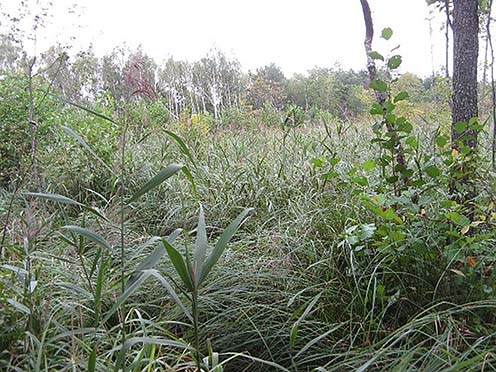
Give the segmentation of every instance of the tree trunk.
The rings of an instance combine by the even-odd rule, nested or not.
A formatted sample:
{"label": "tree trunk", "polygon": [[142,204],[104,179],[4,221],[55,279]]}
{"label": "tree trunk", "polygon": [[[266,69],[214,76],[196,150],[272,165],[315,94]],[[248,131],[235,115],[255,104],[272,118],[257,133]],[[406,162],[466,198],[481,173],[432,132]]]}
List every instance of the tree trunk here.
{"label": "tree trunk", "polygon": [[444,6],[445,6],[446,23],[445,38],[445,77],[449,79],[449,29],[452,28],[449,9],[449,0],[445,0]]}
{"label": "tree trunk", "polygon": [[[368,1],[369,0],[360,0],[362,7],[366,31],[364,45],[367,57],[367,68],[370,81],[376,80],[377,76],[377,71],[374,60],[370,55],[372,51],[372,44],[374,33],[373,24],[370,7]],[[394,160],[392,165],[393,175],[396,175],[395,164],[406,168],[406,162],[403,147],[398,138],[398,135],[393,125],[386,120],[386,128],[395,145],[393,150],[394,156]],[[376,98],[379,104],[384,107],[387,97],[386,93],[384,92],[375,91]],[[395,184],[395,193],[398,197],[401,193],[401,189],[397,188]],[[408,177],[403,177],[403,184],[408,184]]]}
{"label": "tree trunk", "polygon": [[[478,8],[478,0],[454,0],[453,19],[453,39],[454,43],[453,68],[453,92],[451,137],[454,154],[458,153],[462,147],[469,147],[468,158],[462,158],[460,162],[454,165],[450,185],[450,192],[456,201],[467,208],[467,215],[470,219],[474,219],[475,209],[472,201],[476,194],[476,187],[474,183],[474,175],[477,165],[472,157],[475,153],[477,145],[477,130],[469,125],[470,121],[478,116],[477,75],[477,67],[479,47],[478,38],[479,25]],[[459,122],[467,123],[467,127],[464,131],[456,130]]]}
{"label": "tree trunk", "polygon": [[[452,119],[453,123],[464,122],[468,122],[473,118],[478,117],[477,88],[477,66],[479,46],[478,41],[478,28],[479,24],[478,13],[478,0],[454,0],[453,28],[454,46],[453,81],[453,96]],[[453,125],[452,132],[452,142],[455,147],[460,137],[471,136],[462,140],[463,144],[475,149],[477,142],[477,131],[470,130],[460,133],[456,132]]]}

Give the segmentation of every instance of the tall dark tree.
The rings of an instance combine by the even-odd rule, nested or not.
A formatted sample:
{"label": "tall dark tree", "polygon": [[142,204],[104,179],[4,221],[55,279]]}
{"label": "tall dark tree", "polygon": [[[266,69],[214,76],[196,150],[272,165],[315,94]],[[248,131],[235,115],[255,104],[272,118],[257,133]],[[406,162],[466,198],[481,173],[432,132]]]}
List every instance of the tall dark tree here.
{"label": "tall dark tree", "polygon": [[[477,67],[479,47],[479,23],[478,0],[453,0],[453,39],[454,43],[453,66],[453,80],[452,127],[451,133],[453,150],[460,151],[461,147],[468,148],[470,157],[474,154],[477,146],[477,129],[471,123],[472,119],[478,117],[477,74]],[[469,158],[461,164],[455,165],[450,187],[450,192],[456,195],[456,199],[462,204],[468,206],[468,217],[473,217],[474,211],[471,201],[477,193],[473,183],[474,161]],[[458,123],[467,123],[461,125]]]}
{"label": "tall dark tree", "polygon": [[[453,71],[453,98],[452,115],[453,123],[464,122],[468,122],[473,118],[478,117],[477,90],[477,66],[479,47],[479,43],[478,32],[479,28],[478,7],[478,0],[454,0],[453,20],[454,48]],[[465,145],[475,148],[477,144],[477,132],[473,130],[469,130],[469,132],[459,132],[455,130],[453,125],[452,134],[452,139],[453,143],[463,136]]]}

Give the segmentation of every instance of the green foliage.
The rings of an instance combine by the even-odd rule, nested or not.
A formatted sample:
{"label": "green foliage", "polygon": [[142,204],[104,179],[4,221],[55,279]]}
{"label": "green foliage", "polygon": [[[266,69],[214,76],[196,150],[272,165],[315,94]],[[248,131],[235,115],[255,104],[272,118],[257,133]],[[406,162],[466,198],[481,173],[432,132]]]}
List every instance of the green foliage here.
{"label": "green foliage", "polygon": [[[464,144],[470,131],[483,129],[476,120],[454,126],[462,136],[455,149],[451,148],[448,117],[449,81],[439,76],[423,79],[410,74],[397,75],[402,57],[373,53],[369,56],[385,64],[371,90],[365,89],[366,74],[338,69],[316,69],[287,80],[274,65],[257,71],[257,78],[268,85],[256,93],[260,106],[250,108],[236,79],[236,65],[214,54],[195,65],[168,60],[160,78],[170,84],[156,87],[127,97],[129,87],[114,86],[84,103],[65,105],[36,89],[40,142],[38,154],[44,180],[44,192],[28,193],[25,186],[16,194],[0,189],[0,213],[6,227],[0,254],[0,370],[133,370],[281,370],[285,371],[328,370],[479,370],[494,367],[496,264],[494,249],[496,221],[493,175],[486,171],[485,153],[475,154]],[[23,81],[12,76],[0,81],[0,114],[21,129],[27,114]],[[219,105],[190,96],[178,77],[194,76],[207,92],[215,68],[221,67],[234,98]],[[473,174],[477,192],[468,208],[447,192],[453,177],[462,178]],[[26,146],[24,154],[8,167],[15,176],[29,161],[29,141],[6,125],[4,146]],[[106,65],[106,84],[118,80],[121,67]],[[385,95],[384,103],[374,103],[373,88]],[[247,220],[249,209],[237,214],[241,206],[252,206],[257,211]],[[153,64],[143,59],[147,80]],[[384,29],[382,37],[390,40],[393,31]],[[401,146],[404,162],[398,164],[397,153]],[[77,70],[89,72],[83,60]]]}

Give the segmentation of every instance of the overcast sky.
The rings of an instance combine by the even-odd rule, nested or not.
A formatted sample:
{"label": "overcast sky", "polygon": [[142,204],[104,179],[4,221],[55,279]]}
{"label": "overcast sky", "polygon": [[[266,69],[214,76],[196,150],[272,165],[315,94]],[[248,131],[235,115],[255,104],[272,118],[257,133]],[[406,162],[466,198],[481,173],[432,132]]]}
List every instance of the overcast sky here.
{"label": "overcast sky", "polygon": [[[129,0],[77,0],[79,17],[67,15],[67,7],[73,2],[65,0],[52,0],[54,17],[49,25],[39,33],[38,50],[56,41],[67,42],[68,36],[75,36],[74,49],[85,47],[92,43],[99,56],[124,43],[134,49],[140,44],[144,51],[159,62],[171,55],[178,59],[196,60],[203,56],[211,47],[216,47],[239,60],[244,70],[254,69],[274,61],[288,75],[298,72],[302,73],[315,66],[331,67],[337,62],[344,68],[362,69],[365,65],[365,54],[363,48],[364,31],[363,16],[359,0]],[[410,71],[424,76],[431,74],[433,63],[438,70],[444,62],[444,35],[441,29],[442,19],[435,10],[428,8],[424,0],[368,0],[372,9],[376,33],[374,49],[387,54],[387,50],[400,44],[399,52],[404,58],[403,71]],[[380,32],[383,27],[390,27],[395,31],[392,39],[387,45],[379,40]],[[3,0],[4,8],[14,9],[20,0]],[[434,16],[432,36],[429,30],[429,18]],[[40,0],[27,0],[33,5]]]}

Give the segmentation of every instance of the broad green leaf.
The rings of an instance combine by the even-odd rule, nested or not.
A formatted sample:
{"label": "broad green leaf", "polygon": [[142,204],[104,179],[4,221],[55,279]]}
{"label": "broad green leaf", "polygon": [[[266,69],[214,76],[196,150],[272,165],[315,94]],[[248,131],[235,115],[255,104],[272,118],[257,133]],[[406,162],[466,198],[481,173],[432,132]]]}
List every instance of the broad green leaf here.
{"label": "broad green leaf", "polygon": [[24,277],[28,275],[28,271],[23,268],[7,264],[4,264],[0,266],[2,268],[13,272],[17,275],[21,277]]}
{"label": "broad green leaf", "polygon": [[97,210],[67,197],[59,194],[44,193],[26,192],[25,195],[42,199],[54,202],[65,204],[78,206],[86,210],[107,221],[109,220]]}
{"label": "broad green leaf", "polygon": [[75,205],[82,207],[84,207],[85,206],[81,203],[69,198],[62,195],[56,194],[46,193],[27,192],[25,195],[47,200],[64,204]]}
{"label": "broad green leaf", "polygon": [[90,354],[90,356],[88,360],[88,364],[87,371],[90,372],[94,372],[96,368],[96,363],[97,351],[96,346],[94,346]]}
{"label": "broad green leaf", "polygon": [[183,165],[173,163],[169,165],[161,171],[155,176],[146,183],[139,191],[135,193],[129,201],[129,203],[133,202],[146,193],[152,189],[156,187],[169,178],[175,174],[183,168]]}
{"label": "broad green leaf", "polygon": [[98,234],[89,230],[88,229],[77,226],[71,225],[67,225],[62,227],[64,229],[82,236],[92,241],[97,244],[101,247],[109,250],[112,251],[112,246],[102,237]]}
{"label": "broad green leaf", "polygon": [[130,285],[126,289],[116,301],[112,307],[105,315],[103,319],[103,323],[107,322],[110,318],[121,306],[132,294],[136,292],[147,279],[152,276],[156,277],[162,284],[167,283],[166,289],[187,316],[191,319],[191,317],[189,313],[184,306],[175,292],[172,288],[161,275],[157,275],[158,273],[157,271],[152,269],[153,270],[144,270],[142,275]]}
{"label": "broad green leaf", "polygon": [[398,131],[400,131],[406,133],[412,133],[410,132],[414,129],[413,128],[412,124],[407,121],[402,121],[398,126]]}
{"label": "broad green leaf", "polygon": [[370,57],[375,60],[379,60],[384,61],[384,57],[379,53],[375,51],[371,51],[369,54]]}
{"label": "broad green leaf", "polygon": [[454,223],[461,226],[466,226],[464,225],[470,224],[471,221],[465,216],[454,211],[450,211],[445,214],[445,217]]}
{"label": "broad green leaf", "polygon": [[[142,274],[141,271],[153,268],[161,259],[165,253],[164,247],[160,243],[135,269],[136,274],[131,277],[126,285],[130,285],[136,278]],[[177,229],[167,237],[167,241],[172,245],[176,239],[182,231],[182,229]],[[152,237],[148,242],[144,244],[148,246],[159,242],[163,239],[159,237]]]}
{"label": "broad green leaf", "polygon": [[376,162],[372,159],[366,161],[362,164],[362,168],[367,171],[371,170],[372,169],[376,166]]}
{"label": "broad green leaf", "polygon": [[224,231],[221,235],[210,255],[206,261],[202,270],[202,274],[199,283],[201,284],[205,279],[212,268],[216,263],[219,259],[227,246],[228,243],[239,227],[245,219],[250,212],[254,209],[252,208],[245,208],[236,218]]}
{"label": "broad green leaf", "polygon": [[418,146],[418,142],[416,138],[414,137],[408,137],[404,142],[412,148],[417,148]]}
{"label": "broad green leaf", "polygon": [[150,337],[132,337],[125,341],[121,348],[114,367],[114,371],[117,372],[120,370],[123,365],[128,350],[132,347],[137,344],[150,344],[163,346],[168,347],[172,347],[180,349],[191,350],[191,348],[189,345],[182,342],[173,340]]}
{"label": "broad green leaf", "polygon": [[447,136],[443,135],[438,135],[436,139],[436,145],[439,147],[443,147],[449,142],[449,138]]}
{"label": "broad green leaf", "polygon": [[375,115],[382,115],[384,113],[384,109],[383,106],[377,103],[374,103],[372,106],[371,111],[370,109],[370,114]]}
{"label": "broad green leaf", "polygon": [[351,178],[352,182],[353,182],[361,186],[368,186],[368,179],[364,176],[356,176]]}
{"label": "broad green leaf", "polygon": [[425,168],[425,172],[431,177],[433,178],[438,177],[441,173],[441,172],[438,167],[434,166],[429,166]]}
{"label": "broad green leaf", "polygon": [[381,211],[379,216],[385,220],[393,220],[399,223],[403,223],[401,219],[395,212],[392,208],[388,208],[386,209]]}
{"label": "broad green leaf", "polygon": [[73,131],[71,128],[63,126],[63,128],[69,136],[73,138],[90,154],[111,173],[113,174],[113,172],[111,168],[96,154],[82,137]]}
{"label": "broad green leaf", "polygon": [[410,97],[408,93],[403,91],[403,92],[398,93],[394,98],[394,102],[396,103],[397,102],[402,101]]}
{"label": "broad green leaf", "polygon": [[31,313],[30,309],[26,306],[23,304],[12,298],[8,298],[5,300],[17,310],[25,314],[30,315]]}
{"label": "broad green leaf", "polygon": [[189,291],[194,291],[194,285],[191,276],[186,267],[185,261],[180,253],[166,240],[162,240],[162,243],[177,273]]}
{"label": "broad green leaf", "polygon": [[386,92],[388,89],[387,83],[381,80],[377,79],[370,82],[369,86],[370,88],[380,92]]}
{"label": "broad green leaf", "polygon": [[194,321],[190,313],[179,298],[179,297],[167,280],[157,271],[155,270],[149,270],[154,277],[163,285],[166,290],[183,312],[188,318],[190,321]]}
{"label": "broad green leaf", "polygon": [[207,247],[207,238],[205,221],[204,212],[202,205],[200,204],[199,220],[198,222],[194,256],[193,264],[193,268],[195,287],[198,288],[201,277],[202,268],[205,260]]}
{"label": "broad green leaf", "polygon": [[454,130],[458,133],[463,133],[468,128],[468,124],[465,122],[458,122],[454,124]]}
{"label": "broad green leaf", "polygon": [[164,133],[173,138],[179,146],[181,150],[189,159],[195,168],[197,168],[196,162],[195,162],[193,157],[187,146],[182,138],[176,134],[168,130],[164,130]]}
{"label": "broad green leaf", "polygon": [[336,172],[334,171],[330,171],[323,174],[322,173],[322,178],[328,180],[334,179],[335,178],[339,176],[340,175]]}
{"label": "broad green leaf", "polygon": [[101,118],[114,124],[119,125],[119,124],[107,116],[101,113],[86,107],[70,101],[57,96],[55,97],[59,98],[64,102],[68,104],[78,108],[89,113],[93,115]]}
{"label": "broad green leaf", "polygon": [[388,67],[393,70],[398,68],[401,65],[402,61],[402,57],[399,55],[393,55],[388,61]]}
{"label": "broad green leaf", "polygon": [[387,27],[382,30],[381,37],[386,40],[388,40],[392,37],[393,33],[393,30],[391,28]]}
{"label": "broad green leaf", "polygon": [[315,167],[322,167],[324,164],[326,159],[324,158],[326,157],[315,157],[310,160],[311,164]]}

